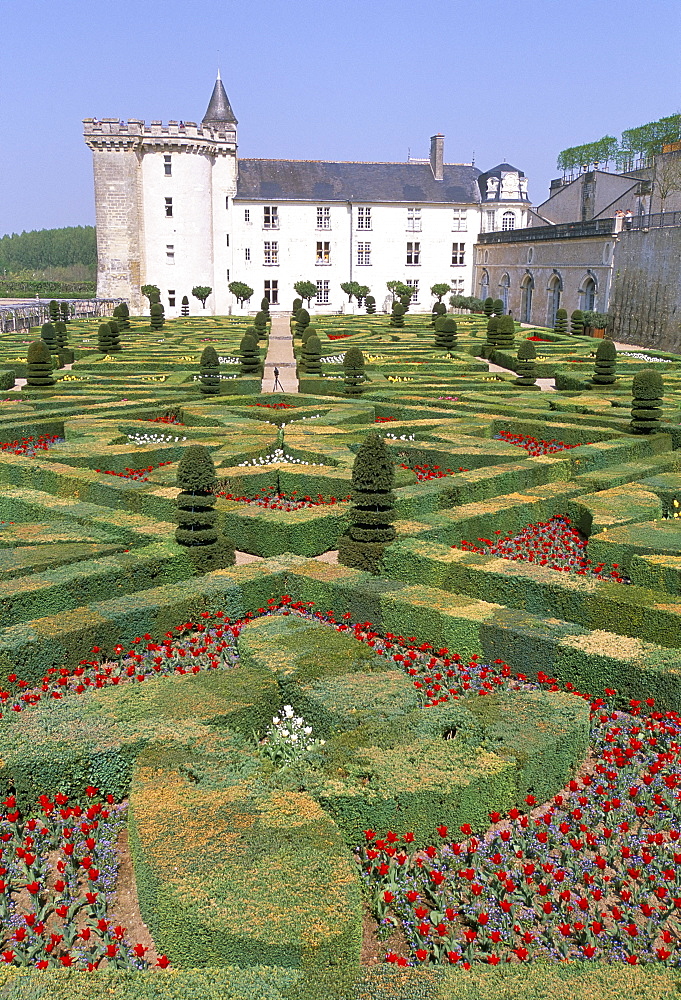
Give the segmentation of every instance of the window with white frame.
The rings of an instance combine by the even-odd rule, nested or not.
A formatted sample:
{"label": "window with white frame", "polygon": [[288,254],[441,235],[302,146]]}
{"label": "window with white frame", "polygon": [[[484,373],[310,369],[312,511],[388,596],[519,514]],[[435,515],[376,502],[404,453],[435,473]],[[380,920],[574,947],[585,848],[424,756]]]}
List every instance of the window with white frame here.
{"label": "window with white frame", "polygon": [[168,290],[168,299],[169,307],[175,307],[176,297],[175,299],[176,294],[175,290]]}
{"label": "window with white frame", "polygon": [[421,208],[415,207],[407,207],[407,231],[420,232],[421,230]]}
{"label": "window with white frame", "polygon": [[452,288],[452,292],[456,295],[464,295],[465,277],[456,277],[451,279],[450,283]]}
{"label": "window with white frame", "polygon": [[247,225],[251,223],[250,214],[250,210],[245,208],[244,213],[244,221]]}
{"label": "window with white frame", "polygon": [[406,283],[412,290],[411,300],[413,304],[418,304],[419,280],[417,279],[407,279]]}
{"label": "window with white frame", "polygon": [[172,159],[170,154],[164,154],[164,176],[172,176]]}
{"label": "window with white frame", "polygon": [[319,229],[329,230],[331,228],[330,211],[330,207],[326,206],[320,206],[316,208],[317,221],[316,228]]}
{"label": "window with white frame", "polygon": [[420,242],[407,242],[406,259],[406,265],[420,265]]}
{"label": "window with white frame", "polygon": [[166,262],[169,264],[175,264],[175,256],[174,245],[166,245]]}
{"label": "window with white frame", "polygon": [[485,230],[489,232],[494,231],[495,227],[495,210],[486,210],[486,223]]}
{"label": "window with white frame", "polygon": [[278,280],[264,280],[264,295],[270,305],[278,305]]}
{"label": "window with white frame", "polygon": [[268,229],[279,229],[279,224],[278,210],[277,206],[264,206],[263,228]]}
{"label": "window with white frame", "polygon": [[165,217],[169,218],[173,217],[173,201],[172,197],[165,197]]}
{"label": "window with white frame", "polygon": [[467,210],[462,208],[455,208],[453,210],[452,231],[467,231]]}
{"label": "window with white frame", "polygon": [[330,282],[327,280],[316,280],[316,287],[317,290],[316,299],[317,304],[329,304],[329,286]]}
{"label": "window with white frame", "polygon": [[278,265],[278,241],[264,241],[264,265]]}
{"label": "window with white frame", "polygon": [[515,230],[516,220],[515,214],[511,211],[508,211],[503,213],[502,220],[502,230],[506,231]]}
{"label": "window with white frame", "polygon": [[362,230],[371,230],[372,227],[371,222],[371,207],[360,207],[357,208],[357,229]]}
{"label": "window with white frame", "polygon": [[371,244],[367,242],[357,242],[357,265],[371,265]]}
{"label": "window with white frame", "polygon": [[325,265],[330,264],[330,243],[318,241],[316,244],[316,263],[319,265]]}
{"label": "window with white frame", "polygon": [[459,265],[463,265],[465,262],[465,243],[455,242],[452,245],[452,261],[451,259],[452,266]]}
{"label": "window with white frame", "polygon": [[244,251],[244,257],[246,262],[250,262],[251,260],[251,249],[249,248],[245,248]]}

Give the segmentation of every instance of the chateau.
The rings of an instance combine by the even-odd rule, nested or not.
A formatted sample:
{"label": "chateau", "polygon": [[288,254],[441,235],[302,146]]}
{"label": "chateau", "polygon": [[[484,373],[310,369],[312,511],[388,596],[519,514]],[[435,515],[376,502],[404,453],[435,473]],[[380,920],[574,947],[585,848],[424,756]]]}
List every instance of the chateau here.
{"label": "chateau", "polygon": [[85,119],[84,139],[93,152],[98,250],[98,297],[126,298],[133,313],[142,313],[148,304],[139,291],[142,284],[157,284],[168,316],[179,315],[183,295],[189,298],[191,314],[203,311],[190,290],[199,284],[213,288],[205,309],[215,315],[239,311],[239,304],[227,287],[231,281],[242,281],[255,290],[245,309],[254,310],[266,296],[274,310],[290,310],[297,280],[316,282],[316,311],[338,312],[348,304],[339,284],[352,280],[370,288],[380,311],[391,300],[385,282],[398,279],[413,287],[413,310],[429,311],[434,300],[429,287],[447,282],[455,294],[473,293],[474,248],[481,231],[521,229],[529,224],[531,212],[524,173],[505,162],[484,173],[471,164],[445,163],[443,135],[431,137],[429,158],[396,163],[242,159],[237,156],[237,122],[219,74],[202,124],[195,122]]}

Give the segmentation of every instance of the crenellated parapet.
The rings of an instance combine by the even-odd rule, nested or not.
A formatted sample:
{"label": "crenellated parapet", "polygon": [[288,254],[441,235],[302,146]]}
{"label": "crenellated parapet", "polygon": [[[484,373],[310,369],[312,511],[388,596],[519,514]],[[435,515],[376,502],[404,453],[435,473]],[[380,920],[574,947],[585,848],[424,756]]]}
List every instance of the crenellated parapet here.
{"label": "crenellated parapet", "polygon": [[143,153],[147,151],[181,151],[203,153],[213,156],[234,155],[236,147],[236,128],[227,123],[216,125],[198,125],[194,122],[170,121],[165,124],[160,121],[152,121],[147,124],[144,120],[111,118],[99,119],[90,118],[83,120],[85,142],[91,150],[132,151]]}

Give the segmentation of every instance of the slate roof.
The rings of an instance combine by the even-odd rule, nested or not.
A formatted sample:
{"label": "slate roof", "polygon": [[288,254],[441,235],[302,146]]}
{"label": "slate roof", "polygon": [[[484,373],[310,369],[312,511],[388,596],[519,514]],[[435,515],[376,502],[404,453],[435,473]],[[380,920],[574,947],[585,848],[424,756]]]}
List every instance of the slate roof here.
{"label": "slate roof", "polygon": [[479,203],[480,196],[476,182],[481,171],[470,165],[445,164],[443,181],[435,181],[429,162],[386,163],[310,161],[261,159],[239,159],[236,200],[385,203],[452,204]]}
{"label": "slate roof", "polygon": [[[487,202],[487,198],[486,185],[487,179],[493,176],[501,179],[503,173],[511,172],[516,173],[522,178],[525,176],[523,171],[507,163],[502,163],[478,176],[477,181],[480,193],[483,201]],[[491,201],[500,200],[500,191],[497,191],[496,199],[490,199]],[[526,194],[524,200],[530,200]]]}
{"label": "slate roof", "polygon": [[229,123],[234,125],[238,124],[232,109],[219,73],[217,77],[209,104],[205,114],[202,120],[202,124],[220,124]]}

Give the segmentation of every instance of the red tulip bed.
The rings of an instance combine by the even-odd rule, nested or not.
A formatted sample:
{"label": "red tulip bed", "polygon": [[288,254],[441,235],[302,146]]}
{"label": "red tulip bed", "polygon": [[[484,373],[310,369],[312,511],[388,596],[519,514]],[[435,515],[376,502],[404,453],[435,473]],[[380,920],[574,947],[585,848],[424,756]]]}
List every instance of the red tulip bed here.
{"label": "red tulip bed", "polygon": [[376,417],[373,423],[382,423],[393,422],[398,419],[394,416],[388,416],[386,417]]}
{"label": "red tulip bed", "polygon": [[160,468],[167,465],[172,464],[171,460],[159,463],[157,466],[151,466],[142,468],[134,469],[126,467],[123,472],[119,472],[111,470],[106,470],[96,469],[93,471],[107,475],[114,476],[128,480],[142,482],[149,482],[148,474],[156,468]]}
{"label": "red tulip bed", "polygon": [[331,340],[346,339],[352,335],[348,333],[344,334],[335,334],[335,335],[327,333],[327,338]]}
{"label": "red tulip bed", "polygon": [[525,339],[534,342],[548,343],[552,343],[553,341],[542,338],[538,336],[531,336]]}
{"label": "red tulip bed", "polygon": [[295,511],[303,509],[309,509],[320,506],[334,506],[350,500],[351,496],[340,499],[333,496],[326,500],[321,493],[315,497],[305,496],[297,496],[297,491],[293,491],[290,495],[271,491],[264,487],[253,497],[240,496],[220,491],[215,495],[226,499],[271,510],[286,511]]}
{"label": "red tulip bed", "polygon": [[629,578],[620,573],[618,564],[614,564],[608,569],[604,563],[593,564],[587,557],[587,539],[571,525],[570,518],[565,515],[556,515],[547,521],[529,525],[517,534],[493,540],[485,538],[476,539],[480,545],[462,540],[459,546],[451,546],[470,552],[496,556],[513,561],[529,562],[550,569],[610,581],[627,584],[631,582]]}
{"label": "red tulip bed", "polygon": [[283,402],[279,403],[263,403],[249,404],[249,406],[253,406],[272,409],[279,410],[294,408],[293,404],[289,404]]}
{"label": "red tulip bed", "polygon": [[410,469],[416,474],[418,482],[428,481],[443,478],[447,476],[454,475],[458,472],[463,472],[470,471],[460,466],[457,470],[449,469],[443,469],[438,466],[433,466],[426,464],[420,464],[413,467],[403,463],[400,467],[404,469]]}
{"label": "red tulip bed", "polygon": [[537,439],[531,436],[503,431],[493,437],[498,440],[502,440],[510,444],[523,448],[533,457],[541,455],[553,454],[560,451],[580,447],[580,444],[570,444],[554,439],[547,441],[541,439]]}
{"label": "red tulip bed", "polygon": [[30,436],[10,442],[0,442],[0,451],[28,457],[34,457],[41,452],[48,450],[57,443],[65,439],[56,435],[41,435],[37,437]]}
{"label": "red tulip bed", "polygon": [[169,413],[149,420],[149,422],[166,424],[180,426],[184,426],[175,413]]}
{"label": "red tulip bed", "polygon": [[[410,831],[365,831],[365,842],[356,848],[357,863],[374,913],[385,930],[401,925],[412,955],[409,959],[389,951],[385,960],[400,965],[499,963],[578,958],[609,962],[681,964],[681,820],[681,715],[656,710],[653,700],[624,702],[612,688],[595,698],[540,672],[536,684],[498,660],[489,666],[411,637],[377,632],[370,622],[352,624],[348,613],[337,622],[333,612],[313,611],[311,602],[294,602],[287,594],[232,623],[222,612],[179,625],[156,641],[148,634],[115,646],[111,656],[98,647],[75,668],[51,668],[36,688],[10,674],[8,690],[0,691],[3,712],[20,712],[41,700],[76,696],[91,687],[143,682],[162,674],[185,674],[214,669],[239,669],[235,640],[249,620],[273,613],[309,616],[354,637],[406,670],[426,709],[453,698],[480,697],[507,690],[562,690],[591,703],[592,749],[587,765],[551,801],[539,805],[531,795],[505,816],[491,812],[489,830],[475,834],[467,824],[455,832],[439,826],[435,843],[415,851]],[[125,942],[125,928],[110,925],[106,905],[116,879],[115,841],[123,808],[89,787],[85,803],[42,797],[35,816],[23,817],[10,796],[0,819],[2,960],[10,964],[96,969],[106,963],[121,968],[147,968],[143,947]]]}

